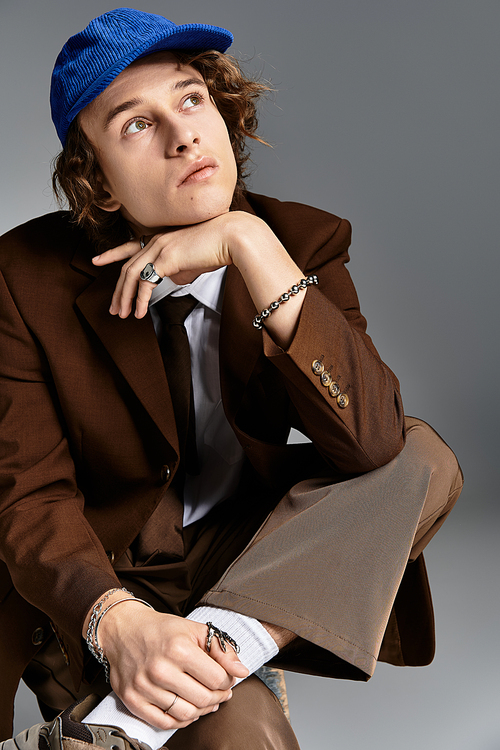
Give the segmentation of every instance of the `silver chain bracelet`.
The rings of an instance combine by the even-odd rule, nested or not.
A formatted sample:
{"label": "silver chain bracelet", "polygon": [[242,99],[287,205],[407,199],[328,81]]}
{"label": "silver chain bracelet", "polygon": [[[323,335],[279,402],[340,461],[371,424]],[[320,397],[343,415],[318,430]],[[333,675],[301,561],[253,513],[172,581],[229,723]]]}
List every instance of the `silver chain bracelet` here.
{"label": "silver chain bracelet", "polygon": [[297,294],[308,286],[313,285],[318,285],[319,281],[317,276],[313,274],[301,279],[297,284],[292,286],[288,291],[282,294],[280,298],[272,303],[253,319],[253,326],[260,331],[263,328],[264,322],[281,304],[288,301],[290,297]]}
{"label": "silver chain bracelet", "polygon": [[[104,666],[106,681],[109,682],[109,663],[98,641],[98,627],[103,617],[111,608],[120,603],[126,601],[137,601],[151,608],[153,608],[149,603],[141,599],[136,598],[133,593],[125,588],[115,588],[110,590],[94,605],[86,634],[86,643],[88,648],[94,657]],[[131,595],[134,598],[124,598],[116,601],[109,605],[103,610],[105,602],[114,594],[119,592],[123,592]]]}
{"label": "silver chain bracelet", "polygon": [[134,596],[133,598],[126,598],[120,599],[110,604],[102,611],[97,620],[96,623],[93,636],[94,644],[94,656],[104,667],[106,683],[110,681],[110,667],[109,662],[104,653],[103,649],[98,640],[98,628],[105,614],[116,605],[125,602],[138,602],[152,609],[155,609],[147,601],[138,598]]}
{"label": "silver chain bracelet", "polygon": [[94,637],[96,622],[102,611],[105,602],[115,593],[122,591],[131,594],[133,593],[124,588],[115,588],[110,590],[100,599],[96,603],[93,608],[86,634],[86,643],[91,653],[97,658],[97,654],[94,645]]}

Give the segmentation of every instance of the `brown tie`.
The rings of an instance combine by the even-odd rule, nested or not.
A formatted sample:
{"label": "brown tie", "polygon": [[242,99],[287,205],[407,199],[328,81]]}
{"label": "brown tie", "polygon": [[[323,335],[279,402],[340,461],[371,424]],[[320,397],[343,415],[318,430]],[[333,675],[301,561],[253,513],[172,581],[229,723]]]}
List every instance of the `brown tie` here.
{"label": "brown tie", "polygon": [[195,420],[192,388],[189,343],[184,321],[197,304],[197,300],[189,295],[178,297],[168,296],[154,304],[162,323],[162,330],[159,342],[173,405],[179,442],[180,466],[172,483],[131,547],[136,563],[143,564],[150,560],[150,564],[156,565],[177,559],[182,559],[184,550],[182,532],[183,505],[182,501],[184,477],[186,471],[192,474],[199,473],[196,446]]}
{"label": "brown tie", "polygon": [[157,303],[154,308],[158,311],[162,324],[162,331],[160,339],[160,347],[168,382],[173,405],[179,442],[180,458],[186,472],[192,474],[199,474],[196,445],[195,417],[191,373],[191,365],[189,343],[184,323],[186,318],[199,302],[190,295],[175,297],[169,295]]}

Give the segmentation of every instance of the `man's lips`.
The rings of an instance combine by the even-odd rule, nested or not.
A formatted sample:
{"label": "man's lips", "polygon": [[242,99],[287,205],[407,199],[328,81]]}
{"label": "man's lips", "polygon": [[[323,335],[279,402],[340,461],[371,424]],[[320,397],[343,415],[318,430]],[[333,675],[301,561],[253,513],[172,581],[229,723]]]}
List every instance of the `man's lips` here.
{"label": "man's lips", "polygon": [[181,176],[179,182],[179,186],[198,182],[208,178],[219,168],[214,158],[204,157],[192,163],[184,172]]}

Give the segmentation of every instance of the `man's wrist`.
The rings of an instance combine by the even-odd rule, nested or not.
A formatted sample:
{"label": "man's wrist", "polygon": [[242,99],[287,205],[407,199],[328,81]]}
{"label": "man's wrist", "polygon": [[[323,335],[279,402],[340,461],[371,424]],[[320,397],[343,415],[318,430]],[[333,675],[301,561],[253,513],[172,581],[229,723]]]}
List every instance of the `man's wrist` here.
{"label": "man's wrist", "polygon": [[115,589],[111,589],[103,593],[93,604],[89,610],[85,618],[82,629],[82,637],[86,639],[90,623],[93,615],[97,618],[100,614],[98,605],[103,604],[101,611],[108,605],[121,599],[129,598],[134,599],[135,598],[133,594],[122,589],[117,588]]}
{"label": "man's wrist", "polygon": [[[104,666],[106,682],[110,682],[110,664],[102,644],[99,640],[99,628],[106,615],[117,606],[140,604],[152,609],[152,605],[145,601],[137,598],[129,591],[125,589],[112,589],[105,594],[93,607],[88,626],[86,636],[86,643],[92,655]],[[121,598],[117,598],[120,594]]]}

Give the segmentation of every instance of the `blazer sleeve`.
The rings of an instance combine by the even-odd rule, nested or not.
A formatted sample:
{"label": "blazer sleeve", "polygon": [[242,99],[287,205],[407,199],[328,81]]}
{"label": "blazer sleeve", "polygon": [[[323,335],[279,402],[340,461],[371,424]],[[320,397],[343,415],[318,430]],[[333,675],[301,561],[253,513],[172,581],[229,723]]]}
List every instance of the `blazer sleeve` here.
{"label": "blazer sleeve", "polygon": [[[348,251],[351,235],[351,225],[345,220],[334,221],[331,215],[319,212],[330,219],[326,224],[334,229],[316,251],[303,258],[297,251],[296,259],[306,274],[316,273],[320,285],[308,287],[295,335],[288,349],[284,351],[264,332],[264,353],[283,374],[289,395],[298,413],[303,430],[324,457],[344,473],[364,473],[385,464],[397,455],[404,445],[404,416],[398,381],[389,368],[383,363],[366,331],[366,322],[360,311],[358,298],[351,278],[345,266],[349,259]],[[329,387],[330,380],[339,387]]]}
{"label": "blazer sleeve", "polygon": [[49,367],[42,351],[26,326],[9,292],[4,277],[0,275],[0,557],[7,565],[15,587],[25,599],[44,612],[79,644],[83,619],[90,606],[103,592],[119,584],[100,542],[83,513],[84,499],[77,485],[73,462],[54,396]]}

